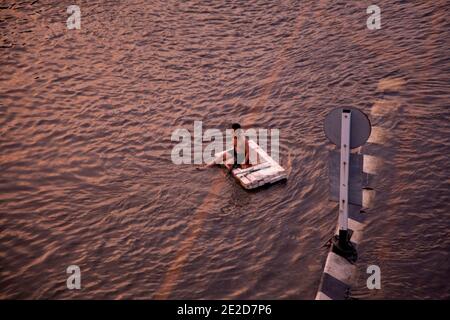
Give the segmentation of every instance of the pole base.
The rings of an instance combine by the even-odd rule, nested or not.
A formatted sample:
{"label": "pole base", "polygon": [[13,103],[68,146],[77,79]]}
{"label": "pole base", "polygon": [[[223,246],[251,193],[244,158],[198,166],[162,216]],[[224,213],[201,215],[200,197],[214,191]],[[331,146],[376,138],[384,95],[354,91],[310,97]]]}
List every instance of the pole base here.
{"label": "pole base", "polygon": [[356,249],[352,243],[350,241],[350,237],[349,237],[347,232],[340,232],[339,235],[335,235],[332,239],[332,245],[333,243],[332,251],[348,260],[352,264],[356,262],[357,260],[357,253]]}

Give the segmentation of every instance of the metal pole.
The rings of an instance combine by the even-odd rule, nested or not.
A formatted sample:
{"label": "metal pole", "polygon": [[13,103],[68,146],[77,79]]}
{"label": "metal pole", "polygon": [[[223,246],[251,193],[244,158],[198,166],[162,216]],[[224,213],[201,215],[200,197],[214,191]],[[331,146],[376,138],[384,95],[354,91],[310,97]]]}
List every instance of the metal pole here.
{"label": "metal pole", "polygon": [[350,149],[350,141],[351,119],[351,110],[342,110],[341,125],[341,132],[340,177],[339,207],[339,245],[343,248],[348,246],[348,191],[349,171]]}

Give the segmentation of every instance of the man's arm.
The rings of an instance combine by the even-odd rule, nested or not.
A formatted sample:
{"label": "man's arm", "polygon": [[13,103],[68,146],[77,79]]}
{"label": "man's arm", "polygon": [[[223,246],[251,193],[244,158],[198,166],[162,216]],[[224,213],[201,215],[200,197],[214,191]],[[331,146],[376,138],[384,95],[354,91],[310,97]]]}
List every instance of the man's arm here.
{"label": "man's arm", "polygon": [[250,165],[251,167],[251,164],[249,160],[250,155],[250,151],[248,139],[246,139],[245,142],[245,160],[244,164],[246,165]]}

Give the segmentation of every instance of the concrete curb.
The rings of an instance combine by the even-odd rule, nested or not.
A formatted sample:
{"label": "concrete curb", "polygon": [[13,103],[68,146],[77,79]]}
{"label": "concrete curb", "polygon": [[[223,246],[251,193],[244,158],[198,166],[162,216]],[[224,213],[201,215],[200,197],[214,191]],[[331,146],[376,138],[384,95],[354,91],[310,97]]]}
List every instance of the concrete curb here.
{"label": "concrete curb", "polygon": [[[350,262],[345,258],[334,252],[332,247],[331,247],[326,260],[318,292],[315,298],[317,300],[344,300],[349,298],[349,293],[351,286],[355,280],[356,270],[356,265]],[[365,225],[365,215],[361,212],[363,207],[351,205],[349,208],[349,221],[348,219],[349,232],[351,236],[350,240],[357,249],[362,237],[363,230]],[[338,228],[336,228],[336,235],[338,232]]]}

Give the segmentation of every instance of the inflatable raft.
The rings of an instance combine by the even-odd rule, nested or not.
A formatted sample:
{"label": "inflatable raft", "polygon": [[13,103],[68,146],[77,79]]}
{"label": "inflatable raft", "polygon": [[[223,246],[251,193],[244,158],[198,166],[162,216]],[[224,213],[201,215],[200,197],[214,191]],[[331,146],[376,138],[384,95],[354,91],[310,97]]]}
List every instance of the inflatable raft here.
{"label": "inflatable raft", "polygon": [[[260,147],[252,140],[248,140],[249,144],[250,152],[253,151],[258,155],[259,162],[258,164],[245,169],[237,168],[231,171],[232,176],[240,183],[243,188],[248,189],[253,189],[287,179],[287,175],[285,169],[282,167],[274,160]],[[222,159],[224,154],[234,150],[230,149],[215,155],[217,159]]]}

